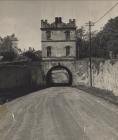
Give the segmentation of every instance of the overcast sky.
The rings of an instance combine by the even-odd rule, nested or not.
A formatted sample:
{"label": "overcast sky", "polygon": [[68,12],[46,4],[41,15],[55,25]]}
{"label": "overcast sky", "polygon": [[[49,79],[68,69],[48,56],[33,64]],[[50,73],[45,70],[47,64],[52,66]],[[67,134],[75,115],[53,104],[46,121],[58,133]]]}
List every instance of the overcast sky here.
{"label": "overcast sky", "polygon": [[[18,47],[22,49],[26,49],[30,46],[36,49],[36,50],[41,49],[41,42],[40,44],[41,38],[41,33],[40,29],[41,25],[40,23],[41,19],[46,19],[50,22],[53,22],[55,17],[58,16],[62,17],[63,21],[67,23],[70,18],[74,19],[75,17],[78,28],[84,25],[90,20],[95,21],[99,18],[110,8],[117,2],[115,1],[101,1],[97,0],[93,1],[85,0],[87,1],[67,0],[63,1],[59,0],[54,1],[54,0],[51,1],[47,0],[43,1],[37,0],[24,0],[26,1],[20,0],[14,0],[4,1],[0,0],[0,36],[5,37],[3,36],[10,35],[13,33],[15,33],[19,40],[18,45]],[[118,16],[118,6],[117,6],[95,26],[94,26],[93,30],[98,30],[111,18]]]}

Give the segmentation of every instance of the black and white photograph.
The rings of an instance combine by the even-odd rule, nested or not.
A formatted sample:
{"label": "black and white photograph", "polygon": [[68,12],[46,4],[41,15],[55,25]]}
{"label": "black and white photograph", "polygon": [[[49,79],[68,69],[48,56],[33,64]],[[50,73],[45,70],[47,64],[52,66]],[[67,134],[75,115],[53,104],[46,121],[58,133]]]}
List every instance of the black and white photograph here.
{"label": "black and white photograph", "polygon": [[118,0],[0,0],[0,140],[118,140]]}

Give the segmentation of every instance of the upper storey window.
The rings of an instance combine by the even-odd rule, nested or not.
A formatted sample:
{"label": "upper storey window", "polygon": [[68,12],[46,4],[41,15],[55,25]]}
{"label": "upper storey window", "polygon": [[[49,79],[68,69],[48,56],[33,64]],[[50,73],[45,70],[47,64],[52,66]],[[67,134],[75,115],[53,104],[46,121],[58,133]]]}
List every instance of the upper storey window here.
{"label": "upper storey window", "polygon": [[51,31],[46,31],[46,34],[47,40],[51,39]]}
{"label": "upper storey window", "polygon": [[48,46],[47,49],[47,57],[51,57],[51,46]]}
{"label": "upper storey window", "polygon": [[69,56],[70,54],[70,46],[66,46],[66,56]]}
{"label": "upper storey window", "polygon": [[66,31],[65,34],[66,40],[70,40],[70,31]]}

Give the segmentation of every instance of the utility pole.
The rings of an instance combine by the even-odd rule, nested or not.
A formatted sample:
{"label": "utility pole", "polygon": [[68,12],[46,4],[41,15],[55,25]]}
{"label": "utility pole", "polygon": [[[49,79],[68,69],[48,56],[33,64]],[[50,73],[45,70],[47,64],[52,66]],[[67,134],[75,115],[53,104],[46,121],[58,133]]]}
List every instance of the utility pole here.
{"label": "utility pole", "polygon": [[90,66],[89,64],[90,72],[90,84],[91,88],[93,85],[92,72],[92,56],[91,58],[92,52],[91,50],[92,48],[91,35],[91,27],[94,26],[94,23],[90,21],[86,24],[89,28],[89,58]]}

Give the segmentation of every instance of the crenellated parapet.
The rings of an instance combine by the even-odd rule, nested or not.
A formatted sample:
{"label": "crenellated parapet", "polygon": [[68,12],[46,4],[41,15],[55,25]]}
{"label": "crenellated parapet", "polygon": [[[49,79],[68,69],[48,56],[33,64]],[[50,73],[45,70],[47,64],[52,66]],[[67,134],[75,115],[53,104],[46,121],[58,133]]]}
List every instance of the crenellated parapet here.
{"label": "crenellated parapet", "polygon": [[55,17],[55,21],[52,23],[48,23],[48,21],[46,20],[41,20],[41,27],[42,31],[44,29],[62,29],[60,28],[64,29],[62,28],[66,29],[68,28],[75,29],[76,29],[76,23],[75,19],[69,19],[69,22],[67,23],[62,22],[62,18],[60,17]]}

